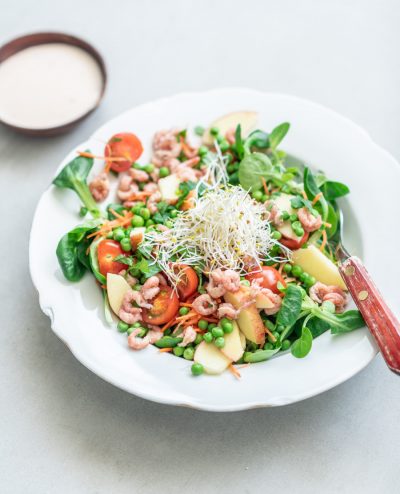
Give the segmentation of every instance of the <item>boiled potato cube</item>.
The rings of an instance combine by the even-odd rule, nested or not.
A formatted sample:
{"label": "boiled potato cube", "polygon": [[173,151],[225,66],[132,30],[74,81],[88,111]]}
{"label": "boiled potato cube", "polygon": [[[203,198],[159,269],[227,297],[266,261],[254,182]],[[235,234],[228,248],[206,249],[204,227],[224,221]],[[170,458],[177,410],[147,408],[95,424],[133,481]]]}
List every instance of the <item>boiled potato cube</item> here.
{"label": "boiled potato cube", "polygon": [[257,126],[258,120],[258,115],[256,112],[248,111],[241,111],[228,114],[221,117],[212,122],[209,129],[203,134],[203,143],[209,146],[213,145],[214,141],[214,137],[210,134],[209,130],[210,128],[214,127],[218,128],[221,135],[225,136],[226,132],[232,129],[236,129],[237,125],[240,124],[242,136],[245,137]]}
{"label": "boiled potato cube", "polygon": [[131,288],[125,279],[121,275],[109,273],[107,275],[107,294],[110,306],[114,313],[118,315],[120,309],[122,304],[123,299],[126,293],[131,290]]}
{"label": "boiled potato cube", "polygon": [[229,366],[232,361],[227,357],[212,343],[207,343],[203,340],[197,347],[194,356],[194,361],[203,365],[204,371],[208,374],[220,374]]}

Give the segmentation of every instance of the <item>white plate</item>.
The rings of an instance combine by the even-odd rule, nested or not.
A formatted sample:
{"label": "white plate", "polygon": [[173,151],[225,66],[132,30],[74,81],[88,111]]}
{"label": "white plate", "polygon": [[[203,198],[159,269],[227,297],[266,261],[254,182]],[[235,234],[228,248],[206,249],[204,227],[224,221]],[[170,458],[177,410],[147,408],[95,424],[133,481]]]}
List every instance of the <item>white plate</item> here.
{"label": "white plate", "polygon": [[[77,198],[72,191],[56,189],[52,185],[42,196],[35,212],[30,241],[30,268],[33,281],[40,295],[40,307],[50,317],[53,330],[69,347],[78,360],[103,379],[129,392],[154,401],[212,411],[234,411],[256,407],[285,405],[316,395],[345,381],[365,367],[373,358],[377,351],[371,336],[365,328],[346,335],[335,336],[325,333],[314,341],[312,352],[304,359],[295,359],[289,354],[243,369],[240,381],[227,372],[220,376],[191,377],[189,362],[167,354],[160,354],[154,346],[140,352],[128,350],[126,337],[104,323],[102,296],[91,275],[87,274],[81,282],[73,284],[63,279],[55,254],[57,242],[64,233],[79,223]],[[396,310],[394,296],[397,292],[398,277],[394,276],[389,254],[382,256],[382,245],[399,245],[399,230],[392,226],[393,218],[400,218],[400,204],[397,200],[397,188],[400,181],[400,169],[393,158],[373,142],[366,132],[347,119],[319,105],[291,96],[265,93],[244,89],[220,89],[202,93],[187,93],[145,104],[127,111],[104,125],[87,141],[78,146],[61,163],[60,168],[74,157],[77,149],[89,149],[100,155],[108,138],[116,132],[131,131],[139,135],[145,147],[143,162],[150,157],[151,140],[155,131],[168,127],[206,125],[219,116],[236,110],[252,110],[260,113],[260,127],[267,130],[284,121],[291,121],[291,129],[282,146],[285,150],[316,168],[324,170],[331,179],[345,182],[352,189],[349,198],[342,202],[346,218],[346,244],[352,252],[361,255],[392,307]],[[376,206],[377,172],[384,178],[385,206],[384,215]]]}

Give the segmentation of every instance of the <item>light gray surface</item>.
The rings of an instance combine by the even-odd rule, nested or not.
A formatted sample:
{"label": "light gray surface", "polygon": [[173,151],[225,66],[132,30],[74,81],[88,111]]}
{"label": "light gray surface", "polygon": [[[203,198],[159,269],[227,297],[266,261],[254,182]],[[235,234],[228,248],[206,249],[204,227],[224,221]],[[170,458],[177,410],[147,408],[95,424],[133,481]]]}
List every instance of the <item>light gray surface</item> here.
{"label": "light gray surface", "polygon": [[49,139],[31,139],[18,136],[0,127],[0,175],[3,224],[0,248],[0,296],[2,313],[0,338],[1,382],[0,409],[0,493],[148,493],[152,492],[225,493],[291,492],[300,493],[383,493],[398,490],[400,380],[387,371],[380,356],[360,375],[333,390],[302,403],[278,409],[262,409],[232,414],[212,414],[154,404],[126,394],[99,379],[78,363],[61,341],[52,334],[49,321],[39,310],[37,295],[29,279],[27,253],[29,231],[34,207],[64,154],[109,118],[138,103],[182,91],[225,86],[244,86],[296,94],[332,107],[365,127],[376,141],[400,158],[400,71],[398,56],[400,7],[397,1],[211,1],[133,1],[95,2],[71,0],[67,2],[0,0],[0,41],[34,30],[63,30],[80,35],[93,42],[105,56],[110,76],[106,99],[99,110],[70,135]]}

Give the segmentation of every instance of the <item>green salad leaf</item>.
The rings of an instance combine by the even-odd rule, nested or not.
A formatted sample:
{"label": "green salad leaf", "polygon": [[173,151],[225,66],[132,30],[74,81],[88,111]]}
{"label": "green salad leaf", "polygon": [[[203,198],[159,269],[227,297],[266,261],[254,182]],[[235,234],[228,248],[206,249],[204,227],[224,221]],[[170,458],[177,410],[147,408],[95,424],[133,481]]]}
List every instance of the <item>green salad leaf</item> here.
{"label": "green salad leaf", "polygon": [[276,149],[280,143],[284,138],[288,132],[290,128],[290,124],[288,122],[284,122],[273,129],[268,138],[269,140],[269,146],[271,150],[276,150]]}
{"label": "green salad leaf", "polygon": [[68,188],[76,192],[83,204],[95,219],[102,216],[102,212],[98,208],[97,204],[94,199],[87,184],[87,177],[93,165],[93,158],[78,156],[66,165],[65,166],[53,181],[54,185],[61,188]]}
{"label": "green salad leaf", "polygon": [[295,340],[291,346],[291,352],[294,357],[299,358],[304,358],[311,350],[312,346],[313,336],[309,328],[304,326],[302,329],[301,337]]}

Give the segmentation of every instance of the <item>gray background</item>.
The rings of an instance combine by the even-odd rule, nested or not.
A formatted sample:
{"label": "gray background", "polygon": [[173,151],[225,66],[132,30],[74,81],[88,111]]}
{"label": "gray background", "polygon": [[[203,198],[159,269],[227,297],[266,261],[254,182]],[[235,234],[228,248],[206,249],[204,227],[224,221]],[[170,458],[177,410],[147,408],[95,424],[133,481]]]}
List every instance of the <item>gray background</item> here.
{"label": "gray background", "polygon": [[34,30],[63,30],[88,38],[104,54],[109,70],[109,86],[103,106],[71,134],[51,139],[27,139],[0,127],[0,170],[2,223],[0,249],[1,357],[0,436],[0,493],[81,493],[220,492],[383,493],[398,490],[400,441],[399,413],[400,381],[386,369],[381,357],[350,381],[322,395],[288,407],[227,414],[211,414],[159,405],[131,396],[107,384],[85,369],[51,331],[49,321],[41,312],[28,273],[28,238],[34,207],[61,159],[69,149],[89,136],[100,124],[133,105],[177,92],[227,86],[244,86],[296,94],[332,107],[365,127],[377,141],[400,159],[400,70],[398,57],[400,9],[397,0],[355,1],[210,1],[116,1],[112,2],[0,0],[0,41]]}

